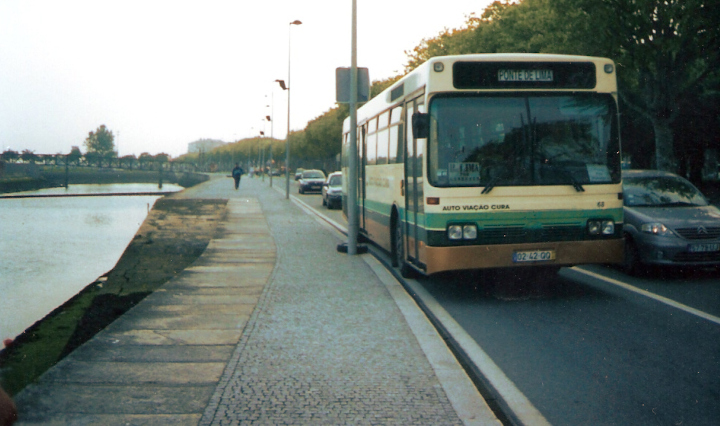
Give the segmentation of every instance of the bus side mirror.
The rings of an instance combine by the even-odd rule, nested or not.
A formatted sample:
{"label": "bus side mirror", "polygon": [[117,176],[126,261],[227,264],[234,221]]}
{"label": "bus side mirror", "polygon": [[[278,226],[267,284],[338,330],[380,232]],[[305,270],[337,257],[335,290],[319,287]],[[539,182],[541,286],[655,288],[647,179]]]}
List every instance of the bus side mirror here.
{"label": "bus side mirror", "polygon": [[412,127],[413,137],[417,139],[423,139],[428,137],[429,133],[430,116],[426,113],[415,112],[412,116]]}

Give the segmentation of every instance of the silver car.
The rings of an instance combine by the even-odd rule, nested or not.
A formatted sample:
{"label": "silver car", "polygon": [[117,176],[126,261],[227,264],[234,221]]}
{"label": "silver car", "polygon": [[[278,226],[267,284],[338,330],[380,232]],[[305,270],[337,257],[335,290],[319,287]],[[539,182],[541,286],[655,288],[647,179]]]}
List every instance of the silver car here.
{"label": "silver car", "polygon": [[623,182],[625,251],[624,267],[628,273],[634,274],[647,270],[647,265],[682,267],[712,267],[716,268],[720,266],[720,210],[709,203],[700,191],[685,179],[672,173],[650,170],[624,170],[622,174]]}
{"label": "silver car", "polygon": [[298,190],[300,194],[304,194],[307,192],[321,192],[324,183],[326,178],[325,174],[320,170],[304,170],[298,182]]}

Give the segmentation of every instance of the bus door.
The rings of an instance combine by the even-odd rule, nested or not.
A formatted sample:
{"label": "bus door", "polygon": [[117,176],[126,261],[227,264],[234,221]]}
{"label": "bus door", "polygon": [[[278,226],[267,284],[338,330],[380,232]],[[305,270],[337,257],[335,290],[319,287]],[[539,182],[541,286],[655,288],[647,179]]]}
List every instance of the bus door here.
{"label": "bus door", "polygon": [[422,175],[422,169],[423,149],[422,142],[414,138],[412,130],[412,116],[415,111],[424,111],[423,106],[419,104],[420,97],[406,103],[406,119],[405,126],[406,140],[405,171],[405,205],[405,232],[408,257],[410,261],[417,264],[419,261],[419,246],[421,239],[420,231],[418,221],[418,214],[423,212],[424,203],[422,197],[422,186],[423,182]]}
{"label": "bus door", "polygon": [[366,169],[366,158],[367,152],[366,139],[366,133],[367,125],[364,125],[358,129],[358,136],[359,140],[357,145],[359,151],[358,160],[358,207],[359,215],[358,220],[360,230],[365,230],[365,209],[366,189],[365,185],[366,179],[365,173]]}

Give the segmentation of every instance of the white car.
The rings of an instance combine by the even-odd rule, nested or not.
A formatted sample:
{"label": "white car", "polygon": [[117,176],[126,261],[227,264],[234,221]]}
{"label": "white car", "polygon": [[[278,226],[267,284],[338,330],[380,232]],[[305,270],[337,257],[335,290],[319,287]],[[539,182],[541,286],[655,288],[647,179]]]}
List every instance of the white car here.
{"label": "white car", "polygon": [[342,207],[342,172],[334,172],[329,175],[326,182],[323,185],[322,191],[323,205],[327,206],[328,209],[338,208]]}

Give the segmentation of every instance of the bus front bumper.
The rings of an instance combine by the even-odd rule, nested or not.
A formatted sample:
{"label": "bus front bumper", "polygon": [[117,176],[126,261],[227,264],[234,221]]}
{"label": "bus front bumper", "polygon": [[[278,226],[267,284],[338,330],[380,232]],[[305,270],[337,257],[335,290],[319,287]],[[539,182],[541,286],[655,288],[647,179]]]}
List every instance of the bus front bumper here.
{"label": "bus front bumper", "polygon": [[[571,266],[581,264],[613,264],[622,263],[624,254],[623,250],[624,244],[622,239],[612,239],[610,240],[576,241],[564,242],[538,243],[503,245],[492,245],[437,247],[425,246],[420,248],[420,257],[426,268],[424,272],[428,275],[444,271],[535,266]],[[555,255],[553,260],[523,261],[518,261],[514,254],[522,252],[551,252]]]}

